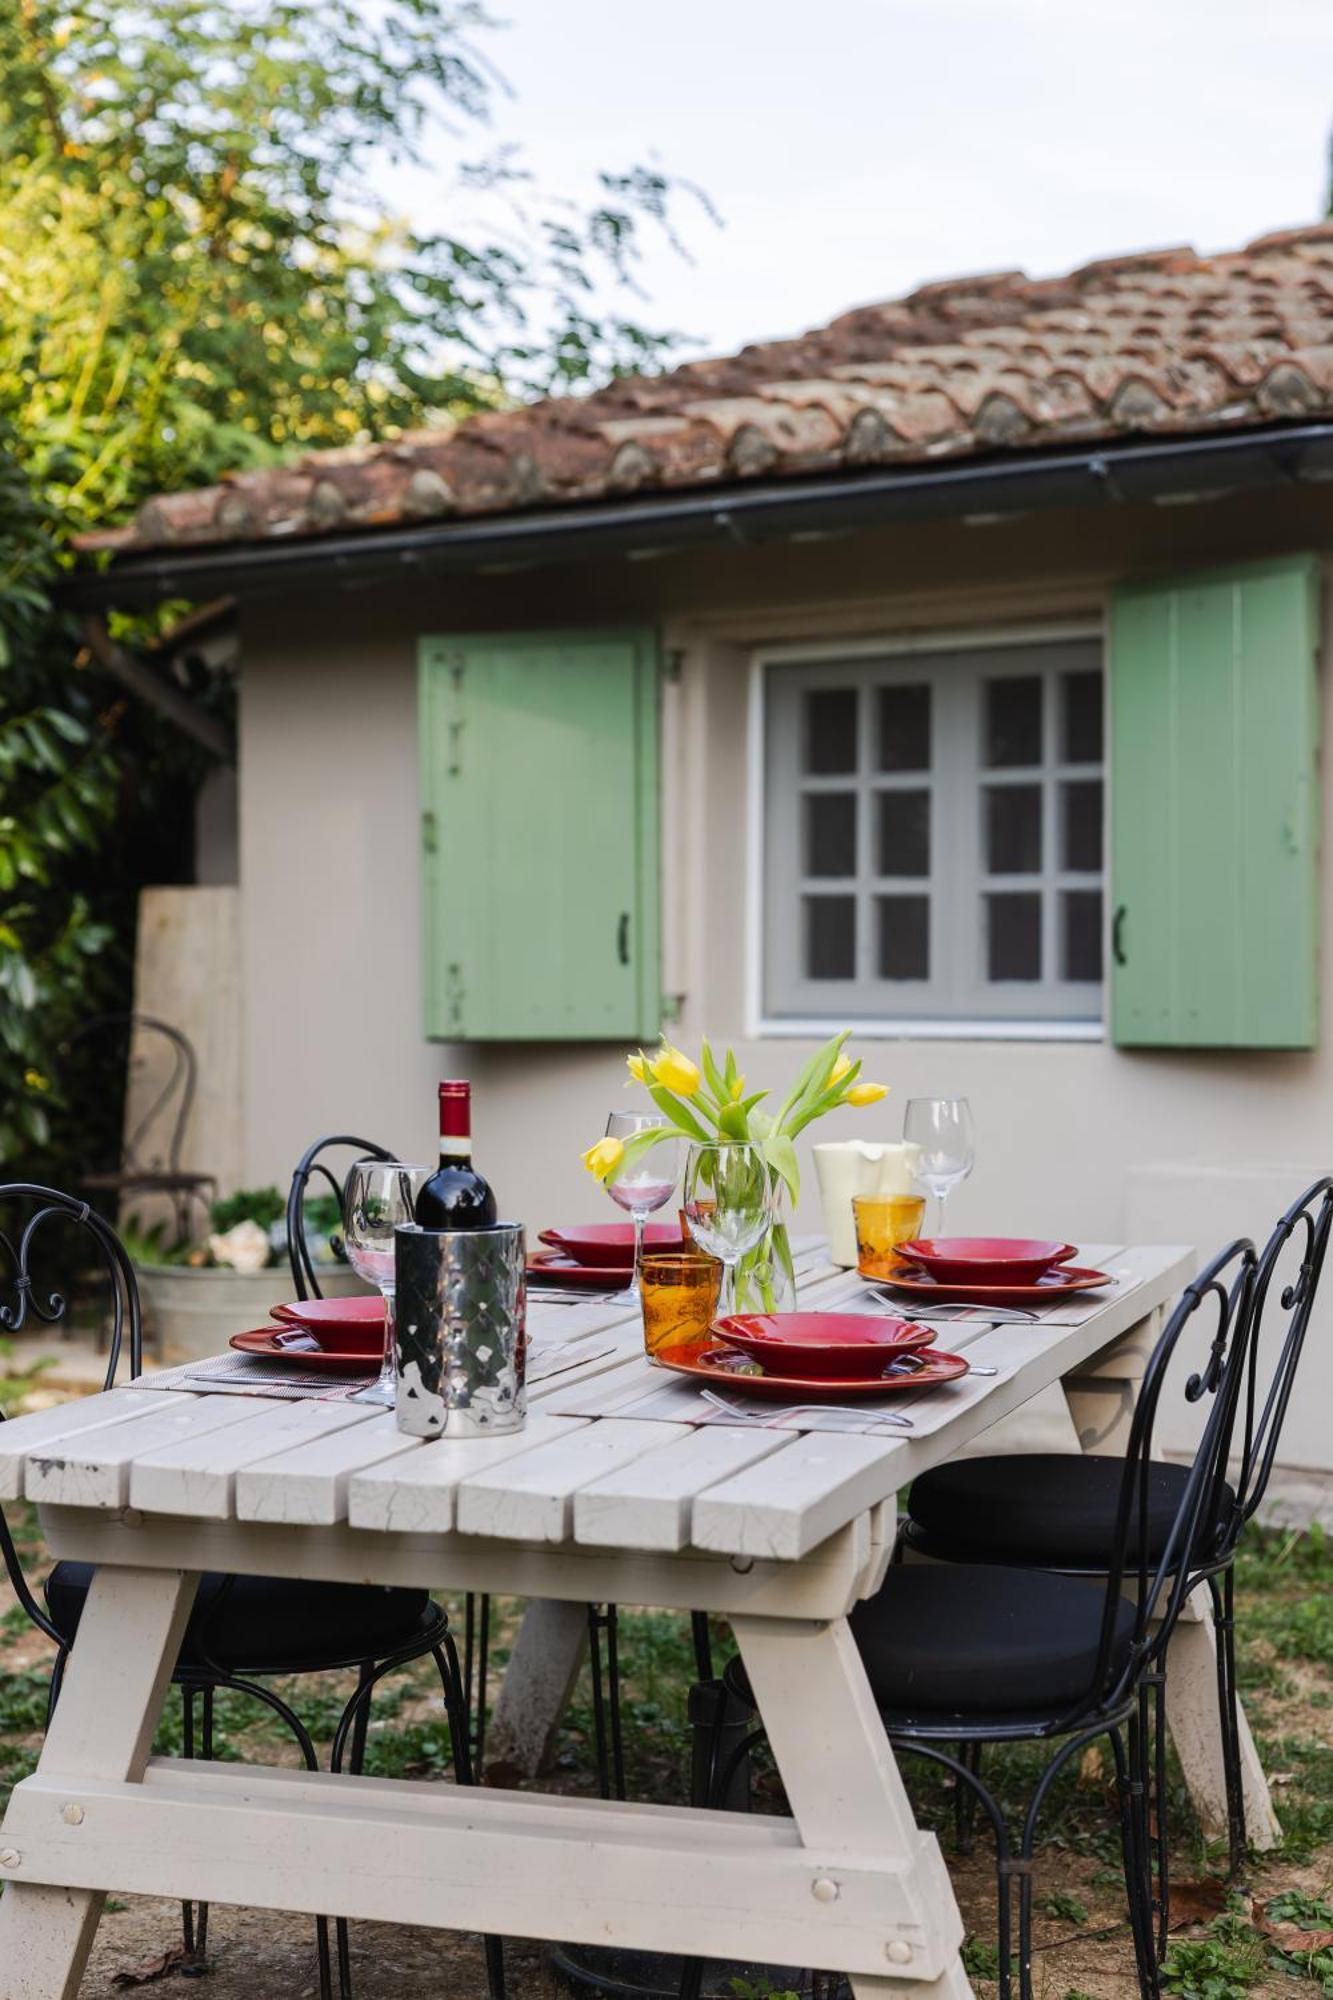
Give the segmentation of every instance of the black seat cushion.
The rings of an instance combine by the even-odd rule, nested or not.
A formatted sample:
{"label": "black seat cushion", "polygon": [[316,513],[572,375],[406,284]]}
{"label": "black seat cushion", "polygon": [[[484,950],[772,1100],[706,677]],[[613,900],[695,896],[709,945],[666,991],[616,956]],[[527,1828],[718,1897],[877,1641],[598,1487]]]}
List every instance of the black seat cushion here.
{"label": "black seat cushion", "polygon": [[[876,1701],[892,1729],[895,1717],[1060,1715],[1103,1687],[1094,1688],[1106,1592],[1103,1584],[1039,1571],[991,1566],[908,1562],[891,1567],[881,1591],[855,1608],[850,1621]],[[1111,1679],[1128,1661],[1135,1623],[1135,1607],[1123,1597],[1118,1604],[1110,1657]]]}
{"label": "black seat cushion", "polygon": [[[1072,1454],[996,1455],[957,1460],[930,1469],[911,1484],[908,1542],[952,1560],[1097,1570],[1109,1561],[1124,1468],[1120,1457]],[[1188,1466],[1154,1462],[1149,1467],[1146,1558],[1151,1563],[1163,1554],[1189,1475]],[[1139,1561],[1137,1509],[1132,1519],[1127,1559]]]}
{"label": "black seat cushion", "polygon": [[[425,1635],[435,1611],[426,1591],[255,1577],[237,1577],[219,1606],[224,1576],[203,1576],[178,1660],[180,1666],[202,1668],[201,1639],[212,1661],[228,1672],[310,1672],[387,1657]],[[65,1561],[55,1565],[44,1586],[49,1614],[66,1645],[73,1643],[94,1571],[91,1565]]]}

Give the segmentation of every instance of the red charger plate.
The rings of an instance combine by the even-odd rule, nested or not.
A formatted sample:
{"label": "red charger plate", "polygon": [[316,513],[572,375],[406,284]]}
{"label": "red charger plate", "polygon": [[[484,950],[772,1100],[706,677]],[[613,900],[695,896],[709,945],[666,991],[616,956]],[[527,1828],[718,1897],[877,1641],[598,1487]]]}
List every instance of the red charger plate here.
{"label": "red charger plate", "polygon": [[309,1326],[322,1337],[331,1329],[354,1329],[363,1333],[369,1328],[376,1327],[382,1329],[384,1321],[384,1300],[377,1295],[297,1301],[270,1307],[270,1316],[286,1324]]}
{"label": "red charger plate", "polygon": [[919,1351],[933,1344],[935,1329],[890,1317],[824,1312],[724,1316],[713,1323],[712,1333],[765,1366],[811,1378],[849,1379],[879,1375],[895,1354]]}
{"label": "red charger plate", "polygon": [[834,1402],[847,1398],[861,1399],[924,1390],[964,1377],[970,1370],[966,1358],[934,1349],[919,1355],[922,1365],[892,1376],[836,1378],[780,1373],[769,1367],[760,1375],[737,1371],[737,1350],[720,1345],[659,1350],[654,1358],[663,1367],[714,1387],[729,1385],[748,1396],[777,1401]]}
{"label": "red charger plate", "polygon": [[[539,1233],[539,1241],[554,1248],[579,1265],[627,1268],[632,1262],[634,1231],[632,1223],[607,1223],[571,1229],[548,1229]],[[678,1223],[649,1223],[644,1228],[644,1247],[650,1251],[683,1247],[685,1241]]]}
{"label": "red charger plate", "polygon": [[[360,1345],[349,1345],[310,1350],[278,1345],[278,1336],[282,1329],[266,1327],[233,1335],[228,1343],[233,1350],[262,1359],[283,1362],[295,1368],[374,1374],[378,1374],[383,1358],[383,1335],[368,1346],[364,1327],[359,1334]],[[332,1330],[322,1328],[318,1337],[323,1340],[333,1340]]]}
{"label": "red charger plate", "polygon": [[625,1289],[630,1285],[633,1273],[631,1265],[588,1265],[563,1256],[554,1250],[548,1249],[530,1254],[527,1261],[527,1275],[537,1293],[544,1281],[567,1288],[603,1291]]}
{"label": "red charger plate", "polygon": [[1076,1245],[1047,1240],[971,1237],[937,1239],[915,1239],[896,1245],[896,1255],[944,1283],[1034,1284],[1051,1268],[1064,1263],[1076,1253]]}
{"label": "red charger plate", "polygon": [[861,1270],[862,1277],[915,1299],[931,1299],[944,1303],[965,1303],[1021,1306],[1048,1303],[1053,1299],[1105,1287],[1115,1282],[1110,1274],[1097,1270],[1066,1265],[1049,1271],[1037,1283],[1022,1285],[1006,1284],[987,1286],[975,1283],[948,1284],[918,1271],[895,1271],[890,1274]]}

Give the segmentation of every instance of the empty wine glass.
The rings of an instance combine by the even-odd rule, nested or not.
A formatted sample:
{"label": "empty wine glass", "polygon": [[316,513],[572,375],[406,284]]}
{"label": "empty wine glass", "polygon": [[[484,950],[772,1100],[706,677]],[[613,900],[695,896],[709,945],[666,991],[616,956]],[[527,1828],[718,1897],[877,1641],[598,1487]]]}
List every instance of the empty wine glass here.
{"label": "empty wine glass", "polygon": [[710,1142],[691,1145],[685,1170],[684,1207],[686,1223],[695,1242],[724,1265],[721,1311],[725,1315],[735,1309],[736,1268],[742,1258],[762,1239],[772,1220],[772,1195],[762,1149],[747,1142]]}
{"label": "empty wine glass", "polygon": [[379,1378],[373,1386],[357,1393],[351,1400],[392,1407],[396,1404],[395,1327],[395,1228],[413,1222],[416,1197],[434,1170],[426,1165],[368,1159],[353,1164],[344,1188],[344,1242],[349,1262],[356,1274],[377,1287],[383,1297],[385,1313],[384,1353]]}
{"label": "empty wine glass", "polygon": [[[635,1161],[628,1171],[617,1174],[607,1184],[607,1191],[617,1204],[630,1213],[635,1228],[632,1283],[622,1297],[627,1304],[637,1304],[641,1299],[640,1282],[644,1230],[648,1215],[663,1207],[674,1195],[678,1171],[678,1141],[661,1139]],[[606,1136],[623,1142],[646,1130],[665,1128],[667,1120],[656,1114],[613,1112],[607,1119]]]}
{"label": "empty wine glass", "polygon": [[906,1107],[903,1132],[904,1140],[916,1148],[915,1176],[938,1201],[937,1235],[943,1235],[945,1205],[948,1194],[971,1173],[975,1160],[975,1143],[972,1116],[967,1098],[911,1098]]}

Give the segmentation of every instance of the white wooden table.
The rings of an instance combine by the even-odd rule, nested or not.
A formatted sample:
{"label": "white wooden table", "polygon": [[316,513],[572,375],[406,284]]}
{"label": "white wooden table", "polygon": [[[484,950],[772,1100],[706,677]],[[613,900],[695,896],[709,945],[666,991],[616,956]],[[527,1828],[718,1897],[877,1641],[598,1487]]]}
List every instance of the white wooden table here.
{"label": "white wooden table", "polygon": [[[633,1409],[663,1378],[643,1361],[638,1326],[608,1307],[535,1307],[539,1336],[613,1327],[615,1352],[539,1386],[526,1429],[493,1442],[421,1442],[398,1434],[391,1416],[363,1406],[199,1396],[131,1387],[0,1425],[0,1499],[35,1501],[51,1553],[99,1565],[38,1770],[15,1789],[0,1837],[0,2000],[73,2000],[107,1891],[662,1950],[847,1970],[860,2000],[909,1992],[966,1996],[959,1916],[937,1841],[917,1828],[845,1618],[881,1582],[893,1544],[897,1490],[1051,1385],[1063,1381],[1076,1424],[1103,1449],[1117,1448],[1121,1401],[1193,1260],[1181,1249],[1120,1252],[1131,1278],[1085,1326],[950,1327],[947,1342],[1000,1371],[894,1404],[913,1417],[912,1433],[836,1435],[643,1420]],[[153,1733],[201,1570],[510,1593],[573,1606],[602,1601],[721,1613],[732,1623],[792,1809],[787,1819],[149,1757]],[[1184,1640],[1172,1716],[1190,1785],[1215,1820],[1223,1798],[1206,1637]],[[807,1300],[851,1304],[858,1281],[826,1266],[806,1272]],[[1247,1771],[1253,1831],[1272,1826],[1262,1775],[1251,1751]],[[605,1415],[561,1415],[571,1396]]]}

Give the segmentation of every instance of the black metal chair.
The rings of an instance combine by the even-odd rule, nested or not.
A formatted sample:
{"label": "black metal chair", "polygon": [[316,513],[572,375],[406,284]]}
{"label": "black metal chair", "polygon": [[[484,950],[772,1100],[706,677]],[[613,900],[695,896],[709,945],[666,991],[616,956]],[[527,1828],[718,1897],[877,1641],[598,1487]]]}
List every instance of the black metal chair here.
{"label": "black metal chair", "polygon": [[[1219,1716],[1225,1776],[1231,1873],[1241,1866],[1246,1841],[1235,1667],[1234,1568],[1238,1539],[1265,1495],[1318,1288],[1333,1223],[1333,1176],[1324,1176],[1307,1188],[1281,1216],[1258,1261],[1245,1389],[1230,1445],[1233,1461],[1231,1497],[1207,1559],[1194,1576],[1209,1589],[1218,1649]],[[902,1535],[903,1549],[935,1560],[1057,1570],[1066,1574],[1103,1575],[1113,1541],[1122,1462],[1111,1455],[1013,1455],[970,1458],[936,1467],[914,1482]],[[1185,1466],[1157,1460],[1150,1469],[1152,1547],[1160,1549],[1187,1476]],[[1269,1329],[1280,1313],[1286,1322],[1276,1342]]]}
{"label": "black metal chair", "polygon": [[140,1013],[109,1013],[89,1018],[72,1032],[65,1043],[67,1050],[91,1035],[112,1034],[123,1051],[127,1074],[147,1056],[141,1044],[151,1039],[164,1046],[165,1075],[132,1127],[125,1132],[116,1168],[85,1173],[80,1184],[92,1195],[123,1199],[158,1194],[172,1202],[177,1243],[188,1240],[195,1204],[205,1209],[216,1190],[215,1175],[181,1168],[180,1157],[197,1086],[197,1059],[191,1041],[171,1023]]}
{"label": "black metal chair", "polygon": [[[1153,1845],[1149,1820],[1153,1688],[1181,1608],[1225,1541],[1236,1496],[1226,1480],[1228,1451],[1249,1373],[1256,1257],[1252,1243],[1230,1244],[1186,1290],[1147,1364],[1124,1460],[1117,1462],[1109,1555],[1100,1580],[999,1564],[910,1563],[893,1566],[878,1594],[856,1607],[850,1620],[885,1727],[895,1749],[943,1766],[980,1806],[995,1836],[1001,2000],[1009,1995],[1013,1883],[1018,1883],[1020,1993],[1028,2000],[1032,1990],[1032,1860],[1040,1812],[1062,1767],[1101,1737],[1111,1742],[1119,1804],[1126,1889],[1140,1988],[1148,2000],[1160,1994],[1153,1922]],[[1211,1333],[1207,1364],[1190,1379],[1193,1400],[1210,1397],[1196,1457],[1182,1472],[1163,1527],[1151,1447],[1163,1384],[1183,1336],[1199,1314]],[[1059,1744],[1033,1792],[1016,1843],[979,1766],[983,1746],[1021,1742]],[[756,1731],[713,1773],[710,1796],[725,1798],[733,1764],[753,1746]],[[725,1676],[734,1693],[750,1698],[741,1662],[732,1661]]]}
{"label": "black metal chair", "polygon": [[[208,1575],[202,1579],[173,1677],[182,1694],[184,1754],[195,1755],[197,1711],[199,1755],[213,1755],[215,1694],[230,1689],[263,1704],[290,1729],[308,1769],[319,1768],[313,1740],[291,1706],[254,1676],[293,1675],[355,1669],[359,1685],[343,1711],[334,1742],[334,1768],[340,1768],[350,1744],[349,1765],[359,1770],[366,1742],[371,1692],[386,1673],[430,1655],[440,1676],[458,1783],[474,1782],[461,1671],[447,1618],[424,1590]],[[109,1223],[76,1197],[33,1183],[0,1184],[0,1202],[19,1204],[18,1228],[0,1236],[0,1286],[12,1293],[13,1303],[0,1303],[0,1333],[18,1332],[30,1313],[50,1325],[63,1319],[68,1297],[49,1282],[51,1255],[37,1274],[33,1263],[61,1221],[91,1247],[110,1292],[110,1345],[104,1387],[114,1388],[124,1345],[128,1339],[130,1380],[142,1373],[142,1333],[139,1299],[132,1263]],[[41,1604],[30,1587],[0,1508],[0,1556],[23,1611],[57,1648],[49,1702],[53,1710],[94,1572],[89,1565],[61,1561],[49,1572]],[[207,1942],[208,1906],[182,1906],[186,1950],[202,1958]],[[318,1918],[317,1929],[321,2000],[331,2000],[332,1982],[327,1919]],[[498,1940],[486,1940],[488,1975],[494,1996],[503,1994],[503,1964]],[[345,1925],[338,1918],[339,1970],[344,1996],[351,1993]]]}

